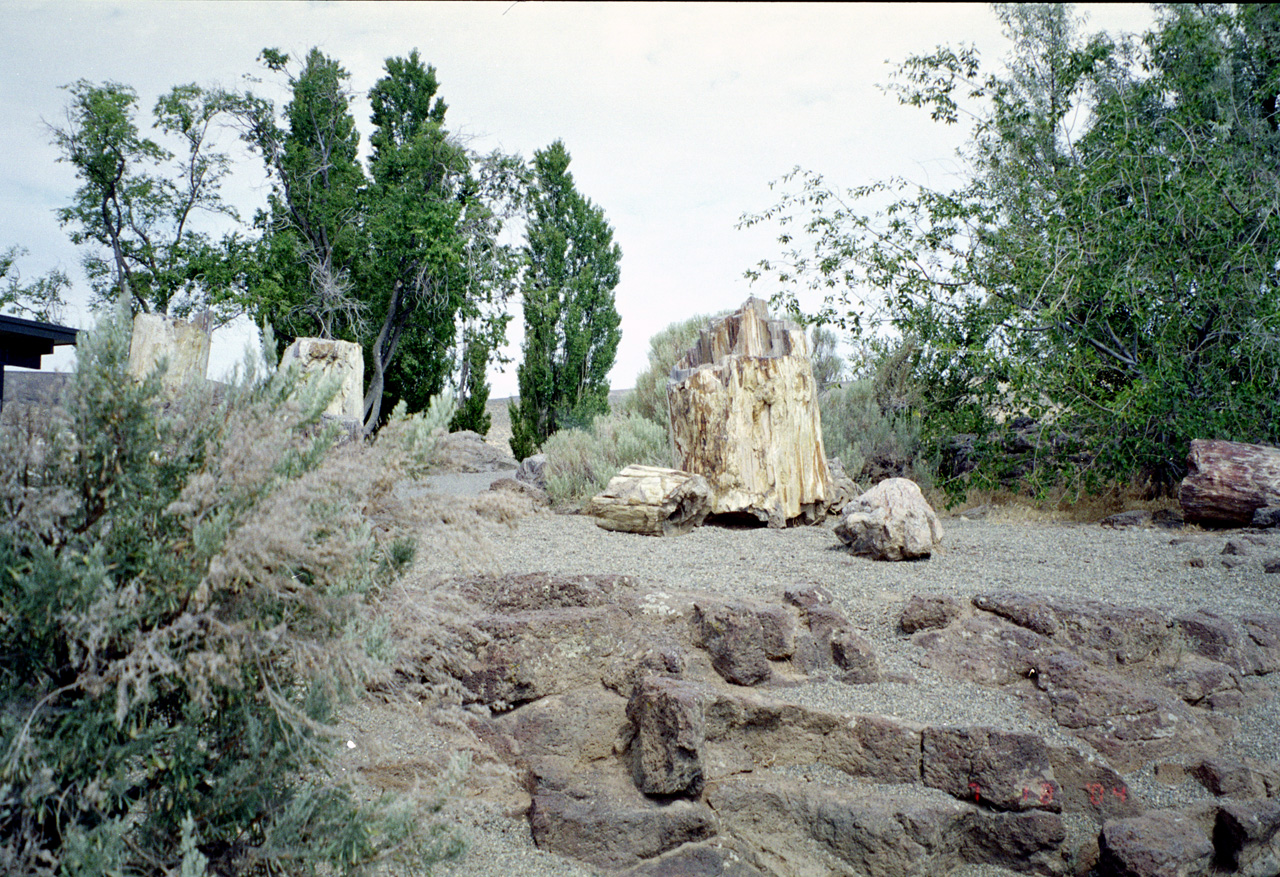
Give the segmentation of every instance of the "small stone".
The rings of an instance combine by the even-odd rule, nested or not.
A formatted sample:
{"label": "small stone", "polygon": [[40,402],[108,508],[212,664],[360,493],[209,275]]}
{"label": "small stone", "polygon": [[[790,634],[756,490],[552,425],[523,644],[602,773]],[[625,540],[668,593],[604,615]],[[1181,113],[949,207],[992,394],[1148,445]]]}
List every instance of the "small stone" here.
{"label": "small stone", "polygon": [[1187,562],[1187,566],[1193,568],[1205,568],[1206,564],[1205,559],[1200,557],[1196,557],[1194,558],[1190,558]]}
{"label": "small stone", "polygon": [[1270,506],[1257,509],[1254,511],[1251,522],[1252,527],[1265,529],[1270,528],[1280,528],[1280,506]]}
{"label": "small stone", "polygon": [[1263,564],[1263,569],[1266,574],[1280,574],[1280,556],[1264,559]]}
{"label": "small stone", "polygon": [[899,619],[899,627],[902,632],[910,634],[918,631],[945,627],[961,614],[961,607],[958,600],[946,595],[913,595],[904,608]]}

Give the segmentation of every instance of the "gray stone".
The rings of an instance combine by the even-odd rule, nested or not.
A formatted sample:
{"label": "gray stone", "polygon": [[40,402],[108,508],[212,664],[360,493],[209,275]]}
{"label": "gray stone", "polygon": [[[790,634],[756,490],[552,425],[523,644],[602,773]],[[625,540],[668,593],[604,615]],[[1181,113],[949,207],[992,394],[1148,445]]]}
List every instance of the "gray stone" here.
{"label": "gray stone", "polygon": [[846,505],[841,520],[834,529],[837,537],[855,553],[879,560],[897,560],[927,558],[940,546],[943,535],[941,523],[916,484],[905,478],[891,478],[882,482]]}
{"label": "gray stone", "polygon": [[1280,527],[1280,507],[1272,506],[1258,508],[1254,510],[1251,521],[1251,527],[1266,529]]}
{"label": "gray stone", "polygon": [[545,454],[540,453],[529,456],[519,463],[515,476],[517,480],[530,484],[544,491],[546,490],[546,482],[545,469],[547,460]]}
{"label": "gray stone", "polygon": [[945,627],[960,616],[962,610],[958,600],[948,595],[913,595],[908,601],[900,616],[899,627],[904,633],[911,634],[918,631]]}
{"label": "gray stone", "polygon": [[1100,839],[1099,873],[1108,877],[1190,877],[1206,873],[1214,855],[1214,847],[1207,833],[1190,816],[1174,811],[1153,811],[1139,816],[1110,820],[1104,824]]}
{"label": "gray stone", "polygon": [[472,431],[458,431],[441,436],[436,446],[433,461],[433,471],[456,473],[482,473],[516,469],[516,462],[508,448],[495,444],[490,444],[480,435]]}

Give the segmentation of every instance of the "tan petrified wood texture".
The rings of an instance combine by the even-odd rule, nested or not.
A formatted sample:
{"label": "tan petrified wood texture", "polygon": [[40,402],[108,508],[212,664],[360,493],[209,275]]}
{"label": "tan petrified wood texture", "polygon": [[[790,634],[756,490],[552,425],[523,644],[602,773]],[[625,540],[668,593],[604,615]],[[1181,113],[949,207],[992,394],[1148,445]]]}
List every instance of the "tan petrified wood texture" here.
{"label": "tan petrified wood texture", "polygon": [[674,464],[685,471],[705,476],[711,488],[711,514],[748,513],[776,528],[797,520],[812,522],[822,519],[831,481],[823,445],[816,389],[803,330],[788,320],[770,318],[765,302],[752,298],[737,312],[710,322],[686,356],[674,367],[668,385]]}
{"label": "tan petrified wood texture", "polygon": [[659,536],[682,535],[702,523],[710,508],[710,490],[705,478],[682,471],[657,467],[630,465],[611,480],[604,491],[590,500],[589,511],[600,527],[611,530]]}
{"label": "tan petrified wood texture", "polygon": [[1237,525],[1249,523],[1255,510],[1271,506],[1280,506],[1280,449],[1264,446],[1225,441],[1192,439],[1188,459],[1188,472],[1179,489],[1179,499],[1186,521]]}

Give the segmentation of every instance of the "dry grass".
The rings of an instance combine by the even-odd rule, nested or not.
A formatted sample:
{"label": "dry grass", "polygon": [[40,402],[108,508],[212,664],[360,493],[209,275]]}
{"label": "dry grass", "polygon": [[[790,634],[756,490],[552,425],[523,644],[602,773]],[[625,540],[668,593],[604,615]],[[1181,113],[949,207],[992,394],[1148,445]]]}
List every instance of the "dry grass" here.
{"label": "dry grass", "polygon": [[[1120,512],[1134,510],[1159,511],[1180,509],[1175,497],[1150,498],[1150,492],[1142,485],[1128,484],[1115,486],[1099,494],[1077,494],[1064,488],[1056,488],[1044,496],[1035,497],[1005,489],[995,490],[969,490],[966,501],[949,510],[954,516],[986,505],[990,519],[1012,523],[1028,522],[1045,523],[1095,523]],[[939,491],[934,491],[926,497],[935,508],[946,508],[946,497]]]}

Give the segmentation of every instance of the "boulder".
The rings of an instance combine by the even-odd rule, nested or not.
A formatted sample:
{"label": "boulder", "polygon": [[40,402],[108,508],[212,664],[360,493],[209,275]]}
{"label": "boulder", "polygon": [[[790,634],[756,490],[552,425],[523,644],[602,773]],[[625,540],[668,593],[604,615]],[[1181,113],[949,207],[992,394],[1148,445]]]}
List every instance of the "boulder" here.
{"label": "boulder", "polygon": [[141,381],[151,373],[162,360],[168,362],[162,385],[170,389],[183,386],[193,381],[202,381],[206,378],[210,349],[210,326],[207,316],[187,322],[159,314],[139,313],[134,318],[128,363],[129,374],[136,380]]}
{"label": "boulder", "polygon": [[944,595],[913,595],[908,601],[899,617],[899,630],[909,635],[918,631],[945,627],[960,616],[962,611],[959,601],[952,597]]}
{"label": "boulder", "polygon": [[696,684],[660,677],[651,677],[640,684],[627,707],[627,715],[635,730],[632,742],[637,785],[644,794],[697,796],[702,791],[704,779],[703,760],[706,742],[703,703],[706,692]]}
{"label": "boulder", "polygon": [[764,629],[759,616],[753,607],[739,603],[712,603],[694,605],[694,624],[698,634],[697,642],[710,654],[713,667],[727,681],[737,685],[750,686],[770,679],[772,671],[765,645]]}
{"label": "boulder", "polygon": [[705,840],[717,833],[717,816],[706,804],[681,798],[661,802],[644,796],[627,779],[603,772],[578,773],[534,770],[534,789],[529,817],[533,840],[540,849],[551,851],[609,869],[631,868],[687,843]]}
{"label": "boulder", "polygon": [[295,339],[281,356],[279,368],[298,367],[301,373],[299,389],[312,387],[321,382],[334,382],[337,391],[323,413],[343,421],[363,422],[364,413],[364,367],[362,350],[359,344],[339,340],[303,337]]}
{"label": "boulder", "polygon": [[825,517],[831,483],[823,442],[816,390],[804,330],[787,320],[771,318],[764,302],[752,297],[736,312],[710,322],[687,354],[673,368],[667,389],[674,460],[677,469],[704,476],[711,488],[711,515],[746,514],[777,528],[794,521],[815,522]]}
{"label": "boulder", "polygon": [[896,478],[884,481],[846,505],[841,520],[835,529],[836,535],[856,554],[879,560],[897,560],[927,558],[940,546],[943,533],[937,515],[924,498],[918,486],[908,479]]}
{"label": "boulder", "polygon": [[433,471],[452,473],[482,473],[516,469],[516,463],[509,450],[501,446],[487,443],[483,437],[474,431],[464,430],[441,436],[437,443],[433,460]]}
{"label": "boulder", "polygon": [[534,486],[546,492],[546,480],[545,469],[547,460],[545,454],[538,453],[527,457],[519,463],[514,477],[518,480]]}
{"label": "boulder", "polygon": [[1153,811],[1139,816],[1109,820],[1103,827],[1100,839],[1100,857],[1098,873],[1104,877],[1194,877],[1206,874],[1214,856],[1214,846],[1209,836],[1192,817],[1177,811]]}
{"label": "boulder", "polygon": [[1280,802],[1272,800],[1226,802],[1219,808],[1213,832],[1213,837],[1219,864],[1244,877],[1273,877],[1280,872]]}
{"label": "boulder", "polygon": [[1062,808],[1061,794],[1044,741],[1035,735],[1004,732],[992,728],[972,727],[968,728],[927,728],[923,733],[923,783],[955,797],[1000,810],[1021,810],[1040,809],[1059,813]]}
{"label": "boulder", "polygon": [[610,480],[604,491],[589,500],[588,511],[600,527],[610,530],[657,536],[682,535],[702,524],[710,510],[710,489],[705,478],[682,471],[660,467],[629,465]]}

